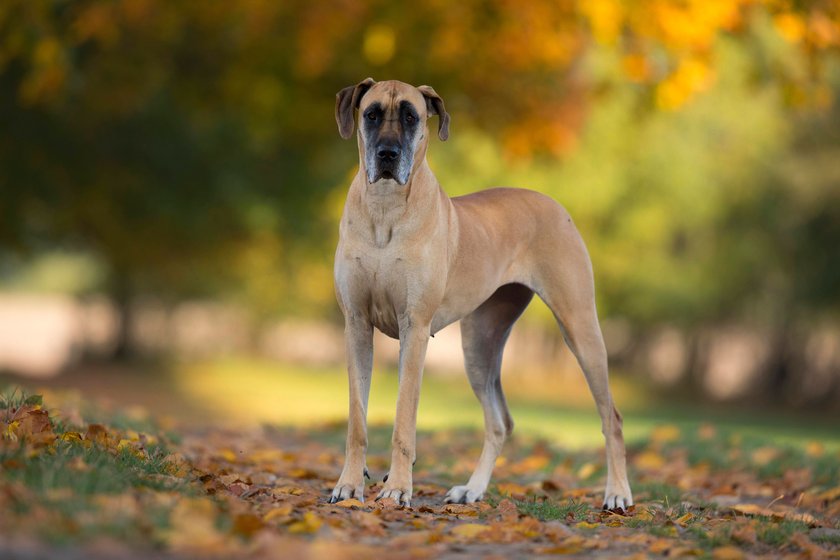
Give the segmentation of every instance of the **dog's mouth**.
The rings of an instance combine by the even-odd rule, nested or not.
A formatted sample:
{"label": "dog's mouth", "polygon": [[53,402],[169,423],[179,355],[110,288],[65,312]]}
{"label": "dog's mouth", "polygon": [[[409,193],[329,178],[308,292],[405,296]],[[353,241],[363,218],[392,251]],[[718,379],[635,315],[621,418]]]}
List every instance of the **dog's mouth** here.
{"label": "dog's mouth", "polygon": [[397,182],[399,184],[404,184],[394,172],[393,170],[389,169],[380,169],[374,176],[371,183],[375,183],[381,180],[389,180]]}

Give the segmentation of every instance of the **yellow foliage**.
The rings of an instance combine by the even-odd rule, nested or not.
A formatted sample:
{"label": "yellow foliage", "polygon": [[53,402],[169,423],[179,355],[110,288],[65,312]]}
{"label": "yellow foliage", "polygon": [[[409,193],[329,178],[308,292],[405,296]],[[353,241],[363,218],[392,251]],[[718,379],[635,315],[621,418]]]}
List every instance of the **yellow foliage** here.
{"label": "yellow foliage", "polygon": [[614,0],[591,0],[580,3],[578,8],[589,23],[595,38],[599,43],[610,45],[615,43],[619,35],[623,21],[623,11],[622,4]]}
{"label": "yellow foliage", "polygon": [[806,27],[803,21],[798,17],[791,13],[783,13],[774,17],[774,25],[781,36],[786,40],[792,43],[799,43],[803,38],[806,31]]}
{"label": "yellow foliage", "polygon": [[384,65],[392,59],[396,50],[396,36],[393,28],[386,25],[381,25],[377,24],[369,27],[365,33],[363,43],[363,53],[368,62],[376,66]]}
{"label": "yellow foliage", "polygon": [[452,530],[452,534],[460,537],[469,539],[474,538],[478,535],[485,532],[491,528],[486,525],[469,523],[459,525]]}

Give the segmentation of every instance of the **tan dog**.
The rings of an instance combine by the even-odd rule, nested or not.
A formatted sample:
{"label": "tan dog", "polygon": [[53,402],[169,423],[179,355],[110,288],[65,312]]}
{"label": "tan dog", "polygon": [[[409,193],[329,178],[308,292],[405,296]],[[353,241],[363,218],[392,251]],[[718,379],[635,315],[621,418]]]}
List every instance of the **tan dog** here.
{"label": "tan dog", "polygon": [[536,293],[553,312],[588,381],[602,421],[608,468],[604,508],[623,509],[633,504],[626,472],[621,416],[614,406],[608,384],[607,356],[596,312],[591,264],[583,242],[566,210],[546,196],[529,190],[498,188],[450,199],[441,188],[425,159],[429,136],[427,118],[438,115],[440,140],[448,139],[449,116],[439,95],[429,86],[416,87],[397,81],[374,82],[371,78],[337,93],[336,118],[342,138],[353,136],[356,109],[359,115],[358,140],[360,168],[350,187],[342,217],[334,271],[338,303],[344,313],[350,401],[345,465],[330,500],[364,499],[365,458],[367,445],[366,416],[372,368],[374,327],[400,341],[399,384],[390,471],[377,499],[387,497],[409,506],[412,493],[412,469],[415,458],[415,426],[424,360],[429,336],[460,319],[466,370],[473,390],[483,406],[486,432],[483,452],[467,485],[454,487],[446,494],[446,502],[470,503],[482,499],[504,441],[514,427],[499,380],[503,348],[513,324]]}

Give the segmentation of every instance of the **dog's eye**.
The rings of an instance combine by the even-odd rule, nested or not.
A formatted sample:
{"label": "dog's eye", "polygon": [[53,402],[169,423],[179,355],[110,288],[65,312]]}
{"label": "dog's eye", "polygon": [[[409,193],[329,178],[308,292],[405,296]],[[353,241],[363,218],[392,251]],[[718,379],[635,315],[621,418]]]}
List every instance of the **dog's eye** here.
{"label": "dog's eye", "polygon": [[366,114],[366,118],[371,121],[375,121],[377,118],[377,116],[375,112],[372,111]]}
{"label": "dog's eye", "polygon": [[405,119],[406,123],[411,124],[415,122],[417,120],[416,119],[413,115],[409,114],[408,113],[405,117]]}

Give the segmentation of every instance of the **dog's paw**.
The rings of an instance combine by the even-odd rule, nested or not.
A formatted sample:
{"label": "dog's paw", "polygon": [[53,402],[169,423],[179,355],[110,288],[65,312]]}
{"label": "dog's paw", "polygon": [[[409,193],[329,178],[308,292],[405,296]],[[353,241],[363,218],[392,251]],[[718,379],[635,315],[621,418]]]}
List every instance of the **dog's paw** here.
{"label": "dog's paw", "polygon": [[623,513],[627,513],[634,504],[631,492],[630,492],[629,488],[623,491],[610,489],[608,486],[603,503],[603,510]]}
{"label": "dog's paw", "polygon": [[396,485],[390,485],[386,483],[385,485],[379,493],[376,499],[378,501],[382,499],[389,498],[393,499],[398,505],[409,507],[412,495],[411,486],[401,488]]}
{"label": "dog's paw", "polygon": [[472,489],[465,485],[460,486],[455,486],[448,491],[444,499],[444,503],[470,504],[482,500],[484,492]]}
{"label": "dog's paw", "polygon": [[354,498],[364,503],[364,484],[355,485],[347,484],[339,482],[334,489],[329,500],[329,503],[336,503],[348,499]]}

